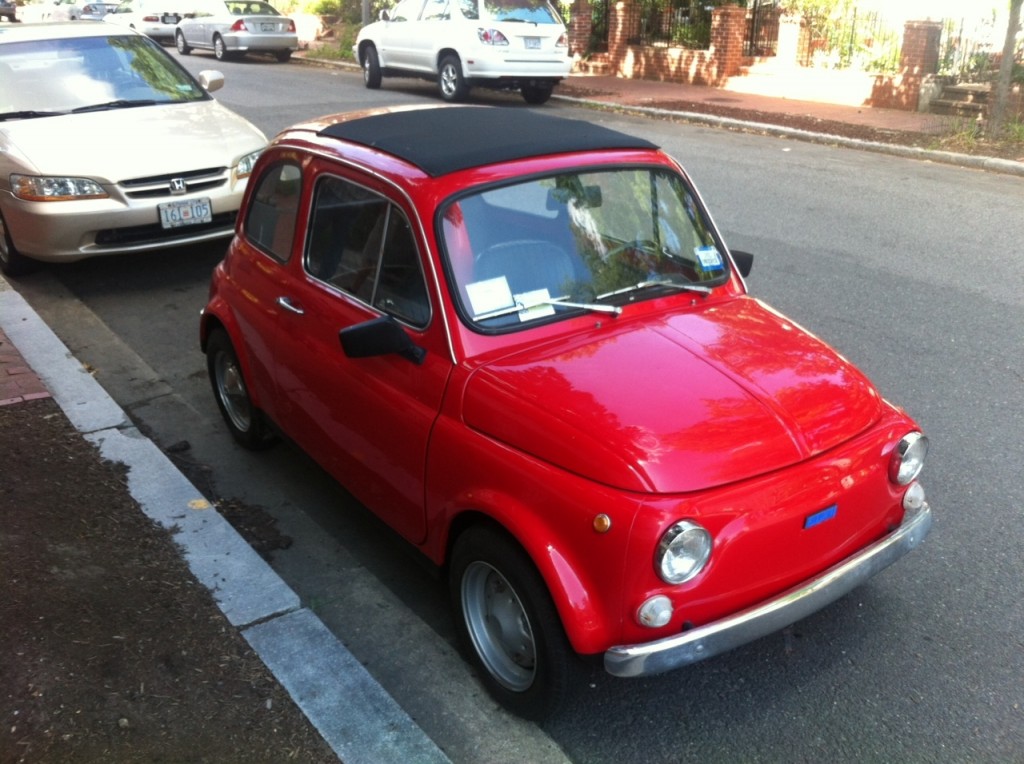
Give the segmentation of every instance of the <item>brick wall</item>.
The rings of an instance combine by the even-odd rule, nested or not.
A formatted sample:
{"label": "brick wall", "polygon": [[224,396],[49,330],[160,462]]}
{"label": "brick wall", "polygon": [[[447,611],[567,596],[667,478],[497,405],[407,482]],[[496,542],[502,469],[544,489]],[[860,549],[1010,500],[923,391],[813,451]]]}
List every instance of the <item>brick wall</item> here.
{"label": "brick wall", "polygon": [[[712,14],[711,42],[708,50],[630,44],[630,40],[639,37],[640,9],[635,0],[621,0],[613,7],[609,21],[608,53],[591,56],[591,61],[606,64],[612,74],[625,78],[648,79],[717,86],[741,71],[747,27],[747,9],[736,6],[726,6],[715,9]],[[589,2],[585,12],[589,18]]]}

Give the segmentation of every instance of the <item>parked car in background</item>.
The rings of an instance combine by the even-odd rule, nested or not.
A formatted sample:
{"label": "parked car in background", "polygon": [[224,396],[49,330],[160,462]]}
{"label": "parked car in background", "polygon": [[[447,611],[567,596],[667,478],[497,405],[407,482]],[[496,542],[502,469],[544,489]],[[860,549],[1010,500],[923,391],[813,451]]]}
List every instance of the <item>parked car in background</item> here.
{"label": "parked car in background", "polygon": [[0,0],[0,21],[16,22],[19,21],[17,4],[12,0]]}
{"label": "parked car in background", "polygon": [[84,3],[81,7],[81,13],[79,17],[80,20],[90,20],[99,21],[103,20],[107,14],[113,13],[119,3],[113,2],[100,2],[90,1]]}
{"label": "parked car in background", "polygon": [[176,24],[191,10],[194,3],[190,0],[124,0],[109,14],[104,17],[104,21],[128,27],[157,40],[173,40]]}
{"label": "parked car in background", "polygon": [[287,62],[298,47],[298,38],[294,21],[278,12],[273,6],[261,0],[205,0],[179,22],[174,33],[177,50],[183,55],[188,55],[194,49],[212,50],[219,61],[251,53],[271,53],[281,62]]}
{"label": "parked car in background", "polygon": [[380,20],[361,29],[353,48],[354,55],[362,67],[366,88],[379,88],[383,77],[398,76],[423,77],[437,81],[441,98],[451,102],[464,100],[473,86],[518,90],[529,104],[545,103],[559,81],[568,75],[572,67],[566,29],[559,15],[546,0],[401,0],[393,9],[381,11]]}
{"label": "parked car in background", "polygon": [[921,543],[932,522],[919,477],[928,442],[908,414],[886,401],[854,366],[820,340],[746,292],[752,255],[729,250],[684,169],[650,142],[586,122],[554,118],[533,110],[477,107],[406,108],[326,117],[283,131],[258,160],[226,258],[216,267],[199,330],[215,397],[234,439],[247,448],[266,448],[281,431],[447,575],[459,633],[488,690],[511,711],[537,719],[553,711],[573,680],[575,654],[597,657],[615,676],[639,677],[685,666],[787,626],[835,600]]}
{"label": "parked car in background", "polygon": [[[0,269],[9,276],[24,273],[38,261],[71,261],[94,256],[144,251],[230,236],[249,174],[266,141],[259,129],[215,101],[209,94],[223,86],[223,74],[207,70],[195,78],[156,43],[141,34],[100,23],[68,22],[5,28],[0,33]],[[83,149],[83,143],[68,136],[103,136],[103,150]]]}

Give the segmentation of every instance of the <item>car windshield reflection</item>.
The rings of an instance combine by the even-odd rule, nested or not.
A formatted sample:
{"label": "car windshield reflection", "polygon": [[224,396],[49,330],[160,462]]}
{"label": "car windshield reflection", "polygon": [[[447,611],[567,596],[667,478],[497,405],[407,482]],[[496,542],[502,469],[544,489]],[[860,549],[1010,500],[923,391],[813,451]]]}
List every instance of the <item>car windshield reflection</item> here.
{"label": "car windshield reflection", "polygon": [[462,313],[474,328],[486,331],[511,329],[540,320],[552,320],[594,310],[616,314],[618,310],[604,310],[601,306],[617,306],[678,292],[705,294],[728,279],[728,265],[693,194],[681,176],[666,169],[631,167],[537,178],[460,197],[442,209],[442,240]]}
{"label": "car windshield reflection", "polygon": [[202,100],[209,97],[187,71],[171,64],[157,44],[147,38],[133,35],[28,41],[5,44],[0,52],[0,112],[25,118],[96,109]]}

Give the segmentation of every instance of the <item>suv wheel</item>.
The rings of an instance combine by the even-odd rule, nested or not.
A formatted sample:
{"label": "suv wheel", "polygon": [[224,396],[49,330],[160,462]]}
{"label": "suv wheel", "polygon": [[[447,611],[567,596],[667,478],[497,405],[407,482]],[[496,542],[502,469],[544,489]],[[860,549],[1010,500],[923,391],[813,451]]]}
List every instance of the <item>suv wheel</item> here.
{"label": "suv wheel", "polygon": [[438,81],[439,89],[442,99],[448,102],[457,102],[465,100],[470,90],[463,77],[459,58],[455,55],[449,55],[442,59],[439,70]]}
{"label": "suv wheel", "polygon": [[367,89],[377,89],[381,86],[382,74],[379,61],[379,57],[375,47],[371,45],[367,47],[363,59],[363,67],[362,65],[364,84]]}
{"label": "suv wheel", "polygon": [[553,92],[553,88],[548,86],[522,86],[521,93],[523,98],[527,104],[535,105],[539,105],[543,104],[549,100]]}

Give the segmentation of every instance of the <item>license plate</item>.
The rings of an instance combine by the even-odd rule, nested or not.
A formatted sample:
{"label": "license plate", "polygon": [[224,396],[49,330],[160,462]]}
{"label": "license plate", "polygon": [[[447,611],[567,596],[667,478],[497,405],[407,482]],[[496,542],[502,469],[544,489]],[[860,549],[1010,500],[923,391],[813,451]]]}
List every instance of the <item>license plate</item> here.
{"label": "license plate", "polygon": [[173,228],[212,222],[212,207],[210,198],[198,198],[169,202],[158,205],[162,228]]}
{"label": "license plate", "polygon": [[540,49],[541,45],[540,37],[525,37],[525,49]]}
{"label": "license plate", "polygon": [[180,16],[174,15],[165,15],[161,17],[162,23],[167,24],[175,25],[181,20]]}
{"label": "license plate", "polygon": [[271,32],[275,31],[275,24],[271,23],[260,23],[260,30],[264,32]]}

